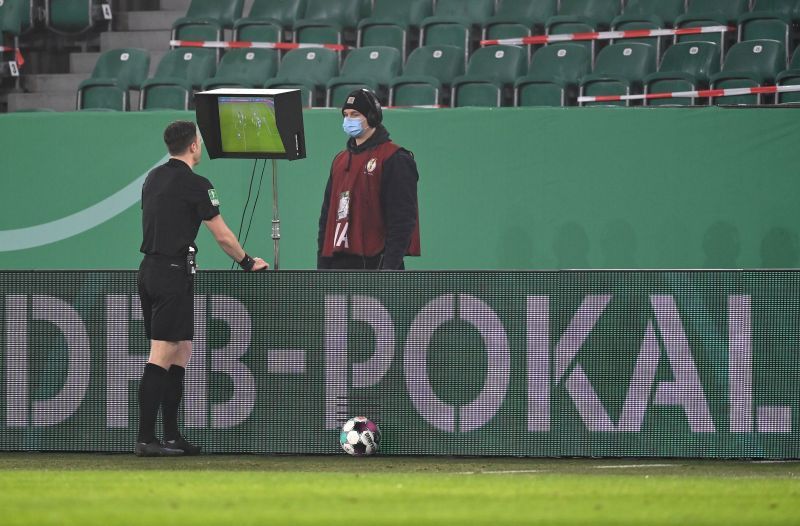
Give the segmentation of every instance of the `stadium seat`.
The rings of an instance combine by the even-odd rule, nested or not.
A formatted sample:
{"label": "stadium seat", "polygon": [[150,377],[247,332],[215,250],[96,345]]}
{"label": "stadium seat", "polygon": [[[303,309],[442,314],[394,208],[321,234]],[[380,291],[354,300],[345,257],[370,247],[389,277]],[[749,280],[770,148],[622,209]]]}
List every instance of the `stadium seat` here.
{"label": "stadium seat", "polygon": [[516,106],[569,106],[577,93],[577,87],[580,79],[591,71],[592,58],[588,47],[575,43],[559,43],[546,46],[536,51],[532,56],[527,75],[516,80],[514,97]]}
{"label": "stadium seat", "polygon": [[489,46],[477,49],[470,59],[466,74],[455,79],[452,85],[451,105],[455,107],[468,106],[502,106],[504,88],[512,86],[515,80],[524,74],[527,60],[526,50],[513,46]]}
{"label": "stadium seat", "polygon": [[402,58],[399,51],[395,48],[375,46],[354,49],[347,56],[342,67],[340,75],[329,80],[326,85],[327,91],[326,106],[339,106],[339,101],[343,100],[347,93],[359,87],[368,87],[380,95],[380,90],[388,86],[392,79],[401,74]]}
{"label": "stadium seat", "polygon": [[203,90],[225,87],[261,88],[265,82],[275,76],[278,65],[278,51],[269,49],[237,49],[228,51],[224,54],[218,66],[214,77],[203,82],[202,86]]}
{"label": "stadium seat", "polygon": [[[580,82],[580,95],[592,96],[605,95],[627,95],[641,92],[643,77],[656,71],[657,59],[654,46],[643,43],[620,43],[607,46],[599,52],[595,65],[594,72],[583,77]],[[630,101],[621,101],[609,104],[631,106]],[[602,104],[606,105],[610,103],[584,103],[585,106]]]}
{"label": "stadium seat", "polygon": [[740,16],[738,20],[738,41],[741,42],[753,40],[776,40],[782,43],[785,49],[784,57],[787,64],[789,59],[790,52],[792,19],[790,15],[762,12],[751,12]]}
{"label": "stadium seat", "polygon": [[495,4],[494,0],[436,0],[433,17],[423,21],[423,25],[430,21],[437,19],[444,20],[455,20],[461,22],[466,22],[472,25],[478,26],[482,26],[493,16],[494,12]]}
{"label": "stadium seat", "polygon": [[453,46],[423,46],[414,50],[408,58],[403,75],[395,78],[389,83],[389,104],[394,106],[441,105],[445,103],[445,99],[449,100],[449,89],[454,79],[464,73],[465,69],[463,58],[463,50]]}
{"label": "stadium seat", "polygon": [[77,109],[109,109],[123,111],[129,111],[129,89],[139,90],[147,78],[150,62],[150,55],[146,50],[133,48],[111,50],[103,53],[98,60],[89,79],[85,80],[79,85],[77,97]]}
{"label": "stadium seat", "polygon": [[684,13],[685,5],[685,0],[628,0],[625,5],[622,14],[614,18],[611,23],[611,27],[617,27],[621,25],[633,22],[647,22],[651,23],[656,27],[662,28],[671,27],[677,18]]}
{"label": "stadium seat", "polygon": [[428,46],[454,46],[462,49],[465,68],[469,57],[471,32],[470,25],[466,23],[432,21],[421,28],[421,45]]}
{"label": "stadium seat", "polygon": [[[731,47],[725,58],[724,66],[721,71],[711,77],[711,89],[720,89],[750,87],[754,87],[773,83],[779,72],[785,69],[784,47],[780,42],[771,40],[758,40],[738,43]],[[717,104],[761,104],[763,99],[762,94],[712,98],[711,102]]]}
{"label": "stadium seat", "polygon": [[45,25],[52,31],[63,34],[74,35],[83,33],[93,28],[98,21],[103,20],[100,2],[96,0],[45,0]]}
{"label": "stadium seat", "polygon": [[610,27],[611,21],[620,13],[621,2],[618,0],[560,0],[558,14],[550,18],[547,23],[547,27],[557,26],[562,24],[577,23],[587,24],[598,29]]}
{"label": "stadium seat", "polygon": [[256,24],[261,23],[274,24],[284,29],[288,29],[292,28],[295,20],[299,19],[304,15],[306,8],[306,0],[254,0],[251,8],[247,16],[239,19],[234,24],[234,29],[244,24]]}
{"label": "stadium seat", "polygon": [[[629,0],[622,14],[614,18],[611,23],[611,29],[616,31],[639,30],[650,30],[671,27],[675,19],[684,11],[684,0]],[[656,46],[658,58],[662,55],[662,50],[665,38],[661,37],[652,37],[650,38],[643,38],[611,40],[611,44],[621,42],[638,42],[647,43]]]}
{"label": "stadium seat", "polygon": [[[685,42],[672,45],[664,54],[658,72],[647,75],[644,79],[644,93],[664,93],[682,91],[693,91],[707,88],[711,76],[719,71],[720,65],[720,45],[709,42]],[[693,98],[679,98],[677,99],[660,99],[646,100],[645,105],[653,106],[666,105],[694,105],[697,101]]]}
{"label": "stadium seat", "polygon": [[738,17],[748,11],[749,7],[749,0],[687,0],[687,8],[686,13],[676,18],[676,25],[683,26],[684,22],[696,20],[706,20],[718,24],[726,24],[735,22]]}
{"label": "stadium seat", "polygon": [[244,0],[232,0],[222,2],[218,0],[192,0],[185,17],[180,18],[172,24],[172,39],[201,41],[206,40],[222,40],[223,28],[233,28],[234,21],[241,18]]}
{"label": "stadium seat", "polygon": [[294,41],[300,43],[321,43],[338,44],[342,43],[344,31],[349,30],[355,30],[362,13],[363,5],[362,0],[307,0],[306,11],[303,18],[295,21],[294,28]]}
{"label": "stadium seat", "polygon": [[190,108],[192,91],[199,88],[204,81],[214,76],[216,69],[216,52],[212,49],[196,49],[178,48],[170,51],[164,56],[159,64],[154,77],[145,81],[142,85],[140,101],[140,109],[146,110],[157,109],[174,109],[185,110]]}
{"label": "stadium seat", "polygon": [[[557,11],[558,0],[539,0],[535,1],[525,0],[499,0],[496,13],[484,23],[482,37],[486,39],[516,38],[542,32],[547,19],[555,15]],[[522,34],[521,29],[526,31]]]}
{"label": "stadium seat", "polygon": [[323,105],[326,93],[326,82],[337,75],[339,71],[339,57],[337,53],[331,50],[319,48],[321,49],[297,49],[290,51],[282,58],[276,77],[264,84],[264,88],[294,88],[301,89],[304,103],[307,107]]}
{"label": "stadium seat", "polygon": [[300,18],[305,11],[305,0],[255,0],[248,15],[235,21],[233,26],[234,34],[234,40],[266,42],[279,42],[283,40],[284,31],[291,29],[296,19]]}
{"label": "stadium seat", "polygon": [[[800,85],[800,47],[798,47],[793,54],[788,70],[781,72],[776,79],[776,84],[781,86],[796,85]],[[788,93],[781,93],[777,94],[776,103],[781,104],[795,104],[800,103],[800,92],[792,92]]]}
{"label": "stadium seat", "polygon": [[790,17],[794,25],[800,24],[800,0],[753,0],[752,5],[752,13],[768,13]]}
{"label": "stadium seat", "polygon": [[11,35],[16,38],[32,29],[35,18],[35,5],[33,0],[6,0],[0,4],[0,33]]}
{"label": "stadium seat", "polygon": [[484,25],[494,13],[494,0],[437,0],[433,16],[425,19],[421,22],[421,45],[433,45],[440,46],[449,45],[463,48],[465,52],[464,60],[466,65],[471,49],[470,43],[473,29]]}
{"label": "stadium seat", "polygon": [[432,12],[432,0],[409,0],[405,2],[398,2],[394,0],[376,0],[372,16],[364,19],[359,22],[357,30],[357,46],[389,46],[400,50],[404,58],[407,57],[409,33],[413,28],[418,28],[423,19],[430,16]]}

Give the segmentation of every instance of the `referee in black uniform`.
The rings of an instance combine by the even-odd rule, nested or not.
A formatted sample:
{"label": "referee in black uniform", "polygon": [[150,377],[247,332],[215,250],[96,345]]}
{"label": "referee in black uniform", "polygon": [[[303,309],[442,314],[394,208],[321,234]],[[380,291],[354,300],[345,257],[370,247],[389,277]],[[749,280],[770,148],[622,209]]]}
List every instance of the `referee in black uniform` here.
{"label": "referee in black uniform", "polygon": [[[185,369],[191,357],[193,333],[193,278],[195,270],[196,238],[201,222],[205,223],[220,247],[246,271],[266,270],[269,266],[263,259],[248,257],[220,214],[218,197],[212,183],[192,170],[200,162],[202,151],[201,141],[194,122],[175,121],[165,129],[164,138],[170,157],[169,161],[149,172],[142,190],[143,259],[138,274],[138,290],[141,301],[146,337],[151,340],[150,354],[142,376],[138,398],[140,419],[134,454],[141,456],[170,456],[199,454],[200,447],[189,443],[178,430],[178,411],[182,397]],[[155,436],[155,424],[160,406],[165,435],[163,444]]]}

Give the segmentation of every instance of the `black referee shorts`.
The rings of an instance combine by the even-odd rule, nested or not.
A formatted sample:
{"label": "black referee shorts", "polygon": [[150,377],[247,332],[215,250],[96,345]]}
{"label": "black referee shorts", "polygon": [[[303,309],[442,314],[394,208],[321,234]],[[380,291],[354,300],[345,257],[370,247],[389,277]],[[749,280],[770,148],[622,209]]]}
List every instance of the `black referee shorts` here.
{"label": "black referee shorts", "polygon": [[140,266],[138,274],[138,290],[141,302],[146,337],[150,339],[174,342],[193,339],[193,322],[194,312],[193,277],[186,274],[184,258],[174,258],[146,255]]}

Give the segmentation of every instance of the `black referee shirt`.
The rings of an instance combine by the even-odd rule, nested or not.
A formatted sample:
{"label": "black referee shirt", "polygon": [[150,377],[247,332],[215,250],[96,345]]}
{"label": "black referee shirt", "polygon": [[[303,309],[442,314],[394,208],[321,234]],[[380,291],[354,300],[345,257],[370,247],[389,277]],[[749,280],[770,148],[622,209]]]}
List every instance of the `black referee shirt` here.
{"label": "black referee shirt", "polygon": [[219,214],[219,202],[213,186],[207,179],[194,173],[188,165],[182,161],[172,158],[166,163],[152,170],[148,175],[142,188],[142,216],[143,240],[140,251],[145,254],[177,257],[186,255],[190,246],[196,247],[194,242],[202,221],[211,219]]}

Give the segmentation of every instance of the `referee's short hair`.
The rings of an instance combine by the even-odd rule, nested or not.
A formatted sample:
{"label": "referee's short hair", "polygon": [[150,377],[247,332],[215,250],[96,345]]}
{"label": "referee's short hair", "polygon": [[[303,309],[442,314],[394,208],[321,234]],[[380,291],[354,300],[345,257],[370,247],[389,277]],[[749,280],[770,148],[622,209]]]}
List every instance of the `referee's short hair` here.
{"label": "referee's short hair", "polygon": [[195,123],[188,121],[175,121],[168,125],[164,132],[164,141],[171,156],[183,154],[196,139],[197,131]]}

